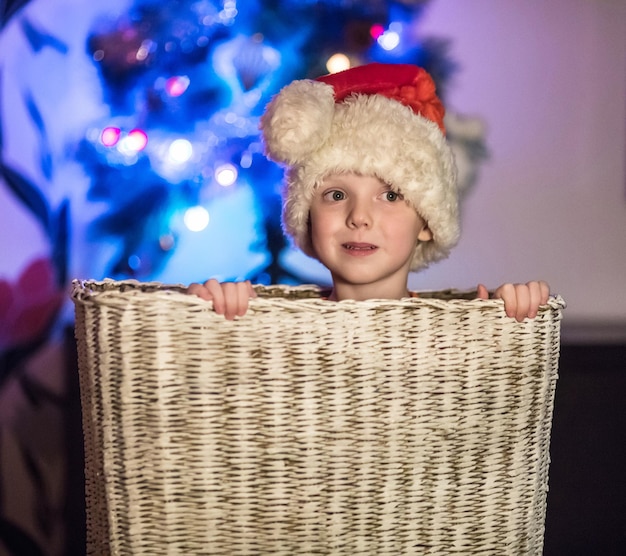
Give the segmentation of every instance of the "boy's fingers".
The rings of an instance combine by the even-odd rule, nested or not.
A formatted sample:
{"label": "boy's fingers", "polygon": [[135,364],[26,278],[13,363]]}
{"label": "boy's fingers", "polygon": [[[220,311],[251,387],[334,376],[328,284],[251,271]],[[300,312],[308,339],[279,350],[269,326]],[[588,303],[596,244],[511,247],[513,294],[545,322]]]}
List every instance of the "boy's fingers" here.
{"label": "boy's fingers", "polygon": [[526,284],[528,288],[530,296],[528,315],[529,318],[535,318],[538,313],[539,306],[546,304],[549,298],[550,292],[549,284],[544,281],[533,281]]}
{"label": "boy's fingers", "polygon": [[529,302],[527,316],[530,318],[535,318],[538,312],[538,308],[542,303],[542,293],[541,288],[539,282],[527,282],[527,288],[529,296]]}
{"label": "boy's fingers", "polygon": [[250,297],[249,284],[248,282],[241,282],[236,284],[237,299],[236,308],[236,315],[241,317],[245,314],[248,308],[248,302]]}
{"label": "boy's fingers", "polygon": [[258,297],[257,296],[257,294],[252,284],[248,279],[246,282],[246,283],[248,286],[248,296],[254,298]]}
{"label": "boy's fingers", "polygon": [[204,287],[208,290],[210,297],[206,298],[213,301],[213,309],[217,314],[224,315],[226,310],[225,296],[223,291],[222,286],[216,279],[211,279],[204,283]]}
{"label": "boy's fingers", "polygon": [[514,284],[508,283],[497,288],[494,294],[494,299],[502,299],[504,302],[504,306],[506,315],[510,317],[515,317],[517,312],[517,298],[515,289]]}
{"label": "boy's fingers", "polygon": [[485,300],[489,298],[489,294],[487,289],[485,285],[481,284],[480,283],[477,287],[477,298],[479,299],[483,299]]}
{"label": "boy's fingers", "polygon": [[247,311],[249,304],[249,299],[257,296],[256,292],[249,281],[241,282],[227,282],[221,283],[214,279],[209,279],[204,284],[194,283],[190,284],[187,289],[187,293],[195,295],[207,301],[212,301],[214,312],[220,315],[224,315],[226,319],[231,320],[238,316],[243,316]]}
{"label": "boy's fingers", "polygon": [[188,286],[187,291],[188,294],[195,295],[201,298],[206,300],[210,300],[210,295],[208,291],[202,284],[197,283],[193,283]]}
{"label": "boy's fingers", "polygon": [[[536,318],[539,306],[547,303],[550,293],[550,288],[548,283],[544,281],[534,281],[524,284],[514,284],[510,283],[504,284],[495,290],[493,297],[495,299],[503,299],[506,315],[521,322],[526,318]],[[482,299],[486,299],[485,295],[484,286],[479,285],[477,291],[477,296]]]}
{"label": "boy's fingers", "polygon": [[518,322],[522,322],[529,314],[531,299],[530,288],[525,284],[516,284],[515,286],[516,306],[515,317]]}
{"label": "boy's fingers", "polygon": [[235,316],[237,316],[239,312],[239,284],[232,282],[227,282],[220,285],[223,293],[223,304],[224,310],[218,314],[223,314],[227,320],[233,320]]}
{"label": "boy's fingers", "polygon": [[200,296],[198,289],[199,284],[197,283],[191,283],[187,288],[187,293],[190,294]]}
{"label": "boy's fingers", "polygon": [[550,294],[550,287],[548,283],[544,281],[539,281],[539,285],[541,294],[540,300],[541,298],[541,304],[546,304],[548,301]]}

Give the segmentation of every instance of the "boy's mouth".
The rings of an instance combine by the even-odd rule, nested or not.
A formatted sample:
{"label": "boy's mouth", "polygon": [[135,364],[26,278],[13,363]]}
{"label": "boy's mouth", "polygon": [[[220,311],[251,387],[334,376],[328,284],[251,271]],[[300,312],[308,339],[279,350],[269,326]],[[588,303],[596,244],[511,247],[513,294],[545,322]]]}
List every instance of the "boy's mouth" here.
{"label": "boy's mouth", "polygon": [[349,242],[351,243],[346,243],[342,244],[343,248],[344,248],[350,251],[361,252],[368,252],[376,250],[377,246],[372,244],[366,243],[355,243]]}

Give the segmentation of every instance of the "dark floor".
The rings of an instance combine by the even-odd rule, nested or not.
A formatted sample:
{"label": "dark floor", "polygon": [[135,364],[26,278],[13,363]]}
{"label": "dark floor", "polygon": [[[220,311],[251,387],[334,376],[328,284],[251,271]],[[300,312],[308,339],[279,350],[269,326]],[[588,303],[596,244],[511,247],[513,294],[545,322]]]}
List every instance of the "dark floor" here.
{"label": "dark floor", "polygon": [[557,386],[551,446],[550,488],[548,499],[544,556],[621,556],[626,554],[626,345],[562,345],[559,378]]}

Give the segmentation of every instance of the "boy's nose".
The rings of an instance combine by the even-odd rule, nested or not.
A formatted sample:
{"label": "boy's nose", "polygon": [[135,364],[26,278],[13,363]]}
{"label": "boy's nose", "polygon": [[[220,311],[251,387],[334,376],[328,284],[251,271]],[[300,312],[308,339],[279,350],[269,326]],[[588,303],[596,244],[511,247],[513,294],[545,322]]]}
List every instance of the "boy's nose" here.
{"label": "boy's nose", "polygon": [[353,228],[370,227],[372,223],[372,217],[370,209],[365,202],[355,201],[351,206],[347,218],[347,223],[348,227]]}

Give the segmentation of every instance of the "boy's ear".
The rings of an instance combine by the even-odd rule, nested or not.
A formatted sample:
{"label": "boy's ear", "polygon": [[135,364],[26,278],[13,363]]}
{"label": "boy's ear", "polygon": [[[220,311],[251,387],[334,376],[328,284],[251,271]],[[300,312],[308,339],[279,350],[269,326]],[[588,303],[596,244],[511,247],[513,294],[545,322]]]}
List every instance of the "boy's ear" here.
{"label": "boy's ear", "polygon": [[433,235],[431,230],[430,229],[427,225],[425,225],[418,235],[418,241],[423,242],[429,241],[433,239]]}

